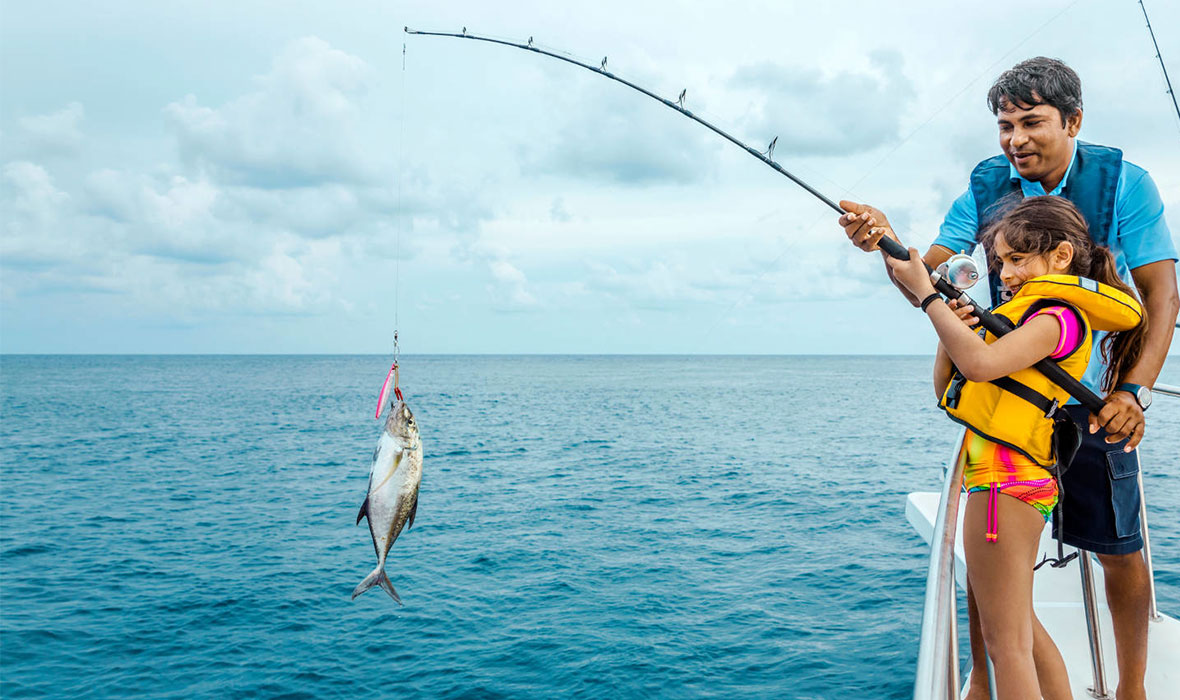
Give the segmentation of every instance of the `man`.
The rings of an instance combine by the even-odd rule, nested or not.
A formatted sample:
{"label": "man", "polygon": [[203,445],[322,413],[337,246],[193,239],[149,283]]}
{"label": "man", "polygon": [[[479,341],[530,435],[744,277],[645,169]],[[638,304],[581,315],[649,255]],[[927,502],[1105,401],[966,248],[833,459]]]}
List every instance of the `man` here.
{"label": "man", "polygon": [[[997,118],[1002,155],[980,162],[972,173],[967,191],[952,204],[937,238],[923,258],[933,268],[958,251],[974,249],[979,232],[1002,213],[1003,203],[1014,197],[1057,195],[1073,200],[1086,218],[1092,239],[1114,252],[1120,275],[1138,289],[1149,323],[1142,359],[1126,373],[1122,384],[1105,396],[1105,406],[1096,417],[1077,404],[1066,408],[1082,427],[1086,440],[1063,479],[1063,542],[1096,553],[1104,569],[1107,597],[1113,620],[1119,672],[1118,700],[1143,699],[1150,601],[1149,575],[1142,555],[1139,510],[1138,471],[1137,456],[1124,450],[1137,446],[1144,433],[1144,411],[1168,350],[1180,304],[1176,278],[1176,252],[1163,217],[1163,206],[1154,183],[1144,169],[1123,160],[1120,150],[1075,141],[1082,122],[1081,86],[1077,73],[1058,60],[1039,57],[1024,61],[1002,74],[988,92],[988,105]],[[895,237],[884,214],[870,206],[846,201],[840,204],[848,212],[838,220],[852,242],[865,251],[875,250],[882,235]],[[1104,362],[1097,350],[1082,382],[1101,396]],[[970,590],[968,600],[973,657],[983,659],[983,644]],[[973,673],[968,698],[978,700],[988,698],[986,673]],[[989,280],[993,306],[1004,301],[1006,292],[993,273]]]}

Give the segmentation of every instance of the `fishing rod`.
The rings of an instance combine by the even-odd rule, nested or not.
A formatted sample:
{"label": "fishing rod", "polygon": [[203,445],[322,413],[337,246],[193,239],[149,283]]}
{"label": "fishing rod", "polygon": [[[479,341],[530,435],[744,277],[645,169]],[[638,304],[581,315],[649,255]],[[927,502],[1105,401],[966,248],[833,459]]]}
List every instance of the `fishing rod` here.
{"label": "fishing rod", "polygon": [[776,139],[771,142],[765,154],[751,147],[709,122],[697,116],[683,106],[686,90],[682,91],[677,101],[673,102],[654,93],[607,70],[607,57],[603,58],[600,66],[596,67],[569,57],[534,46],[532,37],[524,44],[466,33],[465,26],[462,33],[433,32],[412,30],[404,26],[405,33],[416,35],[461,38],[509,46],[548,56],[575,65],[623,84],[655,100],[697,122],[736,145],[788,178],[839,213],[846,213],[839,205],[771,159]]}
{"label": "fishing rod", "polygon": [[[687,91],[683,89],[676,101],[664,98],[607,70],[607,56],[597,67],[572,58],[536,47],[531,36],[526,44],[468,33],[465,26],[460,33],[411,30],[406,26],[403,31],[407,34],[465,39],[508,46],[551,57],[580,67],[618,82],[655,100],[709,129],[734,144],[804,189],[840,215],[849,213],[837,203],[783,167],[772,159],[777,137],[772,140],[765,153],[753,148],[685,108],[684,99]],[[955,286],[947,274],[926,266],[935,289],[944,296],[975,307],[973,314],[979,319],[979,325],[997,336],[1003,336],[1016,328],[1008,319],[981,308],[961,289]],[[1052,361],[1046,358],[1034,364],[1035,368],[1097,415],[1105,404],[1100,397]],[[877,245],[889,256],[903,261],[910,259],[909,251],[898,242],[884,235]]]}
{"label": "fishing rod", "polygon": [[1138,0],[1140,5],[1156,52],[1156,56],[1161,66],[1167,87],[1167,92],[1171,97],[1175,109],[1178,117],[1180,117],[1180,104],[1178,104],[1176,95],[1170,82],[1164,62],[1149,19],[1147,13],[1143,0]]}

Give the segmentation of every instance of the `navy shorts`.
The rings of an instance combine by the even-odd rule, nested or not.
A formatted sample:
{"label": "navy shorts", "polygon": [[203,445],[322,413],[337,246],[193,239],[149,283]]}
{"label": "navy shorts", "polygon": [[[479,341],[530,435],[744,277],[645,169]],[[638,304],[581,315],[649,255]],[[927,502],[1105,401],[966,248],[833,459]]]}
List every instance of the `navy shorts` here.
{"label": "navy shorts", "polygon": [[1111,444],[1105,443],[1106,431],[1100,430],[1091,436],[1088,431],[1088,410],[1078,405],[1066,406],[1070,416],[1082,427],[1083,441],[1074,460],[1062,478],[1062,496],[1063,540],[1065,544],[1100,554],[1128,554],[1141,550],[1143,546],[1140,524],[1140,495],[1138,479],[1139,470],[1137,452],[1124,453],[1125,441]]}

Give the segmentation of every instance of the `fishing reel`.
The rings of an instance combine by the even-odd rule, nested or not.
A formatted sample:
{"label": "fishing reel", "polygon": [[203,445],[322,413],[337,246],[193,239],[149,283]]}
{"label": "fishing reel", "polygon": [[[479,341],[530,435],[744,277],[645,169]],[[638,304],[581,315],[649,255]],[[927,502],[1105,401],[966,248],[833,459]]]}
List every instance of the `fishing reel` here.
{"label": "fishing reel", "polygon": [[980,277],[978,267],[973,257],[964,253],[957,253],[938,266],[936,272],[952,286],[961,291],[968,289],[975,285]]}

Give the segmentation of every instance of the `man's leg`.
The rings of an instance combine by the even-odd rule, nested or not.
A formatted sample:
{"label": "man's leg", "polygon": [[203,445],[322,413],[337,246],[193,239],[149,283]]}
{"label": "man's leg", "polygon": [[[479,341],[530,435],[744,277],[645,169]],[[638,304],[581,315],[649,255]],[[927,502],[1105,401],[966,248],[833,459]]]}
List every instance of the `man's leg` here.
{"label": "man's leg", "polygon": [[1106,444],[1104,429],[1089,435],[1087,425],[1088,411],[1082,407],[1071,405],[1066,407],[1070,415],[1083,429],[1083,442],[1071,466],[1062,478],[1064,516],[1063,539],[1065,543],[1095,553],[1103,566],[1108,603],[1113,621],[1119,677],[1117,696],[1120,700],[1134,700],[1145,697],[1143,684],[1146,664],[1147,629],[1150,606],[1150,586],[1145,562],[1142,555],[1143,541],[1140,533],[1139,512],[1138,460],[1135,454],[1122,452],[1125,442]]}
{"label": "man's leg", "polygon": [[1113,622],[1119,677],[1119,682],[1116,694],[1117,700],[1140,700],[1146,698],[1144,679],[1146,665],[1150,603],[1149,573],[1141,552],[1119,555],[1099,554],[1098,558],[1103,567],[1107,598]]}

